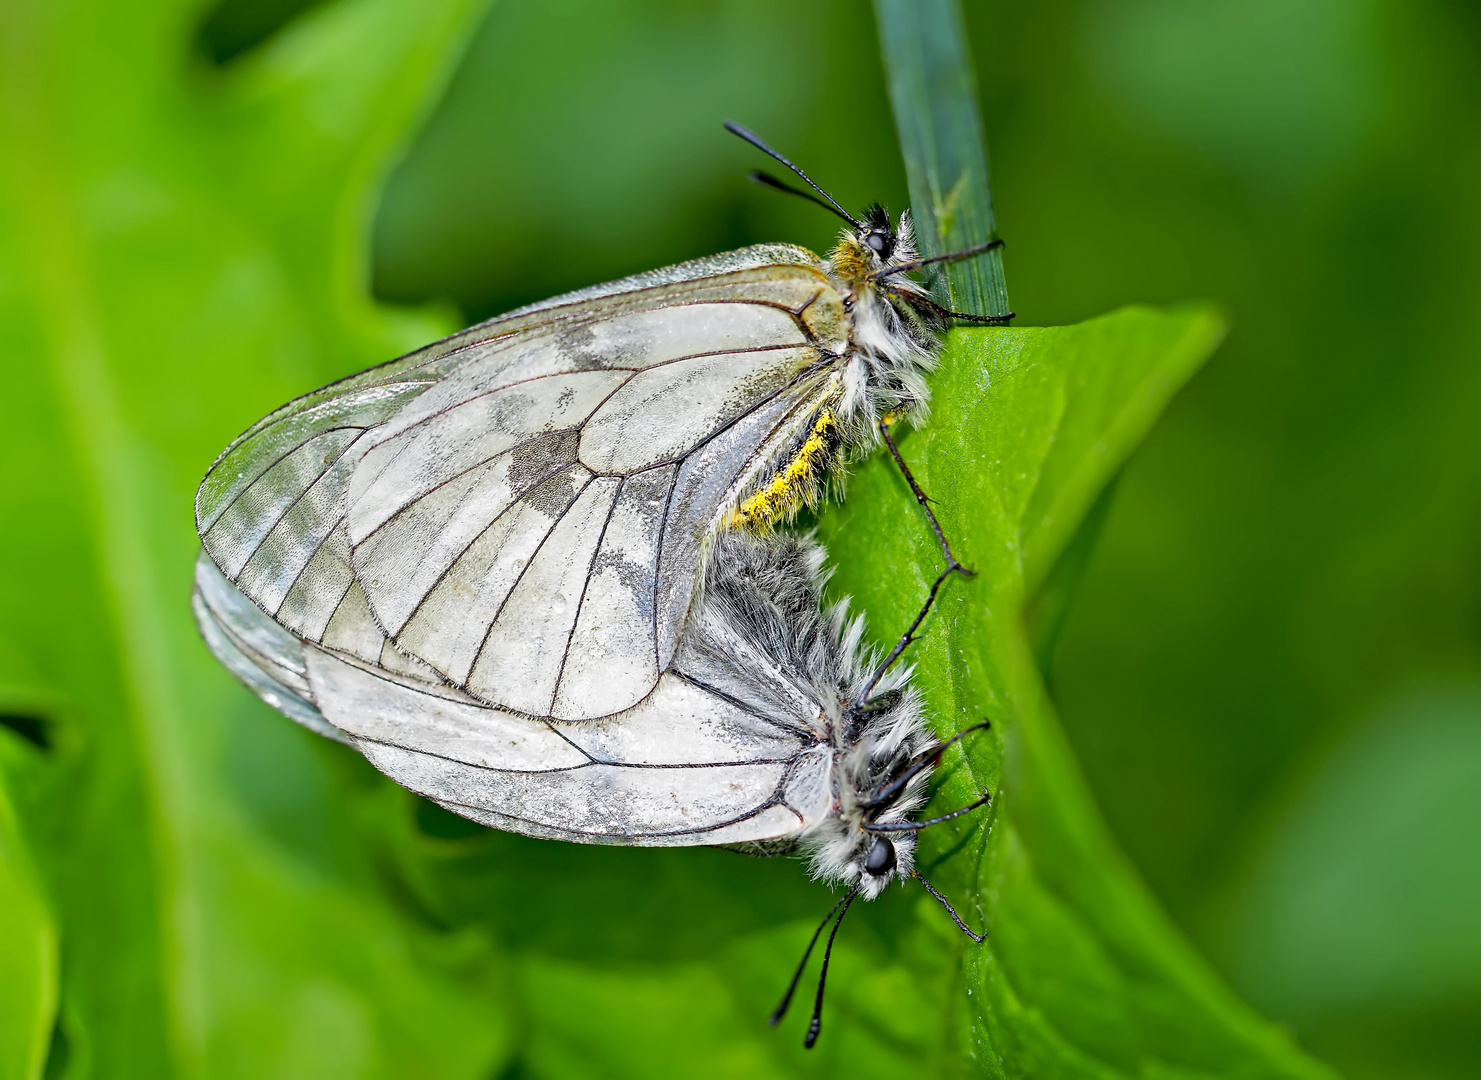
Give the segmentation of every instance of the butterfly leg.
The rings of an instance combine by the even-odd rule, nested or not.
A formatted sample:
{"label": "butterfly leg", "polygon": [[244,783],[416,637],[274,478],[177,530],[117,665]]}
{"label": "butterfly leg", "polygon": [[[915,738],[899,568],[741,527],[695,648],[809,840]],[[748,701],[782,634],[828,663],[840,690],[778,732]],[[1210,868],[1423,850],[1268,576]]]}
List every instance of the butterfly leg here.
{"label": "butterfly leg", "polygon": [[862,707],[879,681],[904,651],[915,639],[915,634],[930,611],[945,581],[955,572],[968,578],[974,573],[957,560],[930,505],[930,499],[923,491],[906,464],[889,431],[888,420],[881,417],[879,428],[881,435],[893,458],[926,516],[941,546],[946,563],[945,567],[933,582],[926,599],[916,617],[877,670],[857,701],[858,706]]}
{"label": "butterfly leg", "polygon": [[894,460],[927,518],[941,546],[947,565],[943,575],[958,572],[970,577],[972,572],[959,563],[953,553],[936,516],[929,505],[931,501],[921,488],[903,459],[901,454],[889,431],[889,422],[887,418],[881,418],[879,422],[880,433]]}
{"label": "butterfly leg", "polygon": [[918,870],[914,870],[911,875],[918,879],[931,895],[939,901],[962,932],[978,944],[982,944],[986,939],[986,933],[980,934],[972,930],[961,917],[946,897],[937,890]]}

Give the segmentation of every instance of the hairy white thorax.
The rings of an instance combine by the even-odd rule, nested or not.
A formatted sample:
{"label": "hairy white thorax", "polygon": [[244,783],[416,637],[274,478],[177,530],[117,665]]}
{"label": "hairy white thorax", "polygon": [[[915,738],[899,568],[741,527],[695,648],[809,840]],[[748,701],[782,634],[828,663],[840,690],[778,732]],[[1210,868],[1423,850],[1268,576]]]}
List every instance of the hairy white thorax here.
{"label": "hairy white thorax", "polygon": [[[854,448],[868,450],[877,442],[877,422],[888,415],[923,421],[929,406],[928,374],[935,368],[940,346],[940,321],[929,315],[934,309],[928,293],[917,283],[891,270],[914,262],[918,258],[908,211],[903,213],[892,232],[883,208],[873,207],[859,229],[844,230],[827,263],[836,287],[844,294],[850,318],[851,341],[839,411],[846,419],[849,444]],[[873,234],[887,247],[881,253],[868,241]]]}

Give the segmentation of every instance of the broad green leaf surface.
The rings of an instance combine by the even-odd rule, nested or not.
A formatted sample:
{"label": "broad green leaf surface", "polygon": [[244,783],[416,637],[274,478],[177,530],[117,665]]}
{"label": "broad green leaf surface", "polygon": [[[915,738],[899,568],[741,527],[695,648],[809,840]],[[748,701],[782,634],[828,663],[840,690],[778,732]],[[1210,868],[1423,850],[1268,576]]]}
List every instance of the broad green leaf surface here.
{"label": "broad green leaf surface", "polygon": [[[941,812],[985,789],[998,793],[991,813],[969,827],[942,826],[925,849],[926,870],[989,936],[985,946],[964,945],[961,987],[970,1021],[967,1055],[989,1075],[1060,1077],[1326,1076],[1277,1027],[1260,1020],[1225,989],[1179,936],[1119,853],[1097,814],[1043,689],[1022,614],[1100,493],[1178,387],[1207,357],[1223,335],[1222,319],[1205,308],[1166,309],[1130,308],[1072,327],[956,331],[933,384],[933,415],[900,445],[960,558],[976,575],[951,579],[913,654],[920,682],[943,736],[988,717],[995,736],[977,739],[931,806]],[[862,600],[882,645],[893,627],[905,627],[943,560],[904,482],[885,460],[876,458],[852,480],[847,503],[824,514],[819,525],[838,569],[832,587]]]}
{"label": "broad green leaf surface", "polygon": [[[898,1075],[1302,1075],[1305,1063],[1210,980],[1160,917],[1106,838],[1050,717],[1018,618],[1107,478],[1219,333],[1210,315],[1130,313],[1075,329],[958,335],[938,379],[936,419],[905,442],[979,577],[952,585],[917,659],[944,729],[987,712],[1004,742],[980,741],[940,798],[1003,785],[991,825],[938,834],[931,872],[993,936],[986,950],[970,950],[920,890],[897,890],[851,917],[835,956],[824,1039],[814,1054],[800,1049],[804,1014],[773,1033],[763,1023],[827,899],[794,861],[754,861],[721,851],[627,851],[538,842],[472,828],[393,787],[350,751],[295,728],[234,683],[199,642],[189,616],[193,491],[205,466],[236,432],[289,397],[436,337],[447,320],[377,308],[367,299],[365,239],[378,182],[452,65],[478,6],[470,0],[346,0],[320,8],[229,68],[210,72],[191,62],[189,40],[202,12],[183,2],[123,7],[18,0],[0,7],[0,346],[7,388],[0,431],[0,693],[47,722],[49,749],[0,746],[16,827],[0,814],[1,972],[21,1002],[0,1027],[0,1064],[50,1076],[351,1077]],[[933,555],[891,474],[874,461],[857,476],[850,503],[822,521],[878,635],[903,620]]]}

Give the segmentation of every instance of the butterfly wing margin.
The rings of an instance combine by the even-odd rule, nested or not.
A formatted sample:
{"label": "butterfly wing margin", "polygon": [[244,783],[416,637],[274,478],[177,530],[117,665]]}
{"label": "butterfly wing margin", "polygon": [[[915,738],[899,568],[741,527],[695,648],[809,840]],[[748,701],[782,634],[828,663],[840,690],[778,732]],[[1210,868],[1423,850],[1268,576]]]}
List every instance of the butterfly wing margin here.
{"label": "butterfly wing margin", "polygon": [[[764,349],[728,352],[757,362],[721,388],[728,401],[688,412],[689,422],[719,424],[717,432],[660,430],[665,446],[636,446],[632,418],[653,401],[703,386],[721,363],[677,349],[643,367],[614,339],[606,352],[567,348],[585,330],[611,331],[623,321],[660,320],[673,304],[725,304],[732,343],[757,344],[755,328],[735,327],[737,289],[747,297],[748,317],[787,308],[812,342],[841,333],[835,293],[823,305],[807,290],[827,286],[809,253],[778,245],[736,252],[572,294],[486,324],[289,404],[236,441],[209,472],[196,503],[204,546],[231,581],[296,635],[318,642],[349,607],[369,603],[373,618],[408,651],[492,703],[567,719],[588,719],[624,709],[651,691],[670,656],[697,581],[706,537],[746,475],[765,464],[767,439],[780,443],[826,390],[822,384],[779,387],[807,367],[813,345],[764,338]],[[472,403],[540,395],[507,384],[511,375],[544,378],[546,410],[569,394],[600,401],[575,447],[596,469],[570,459],[573,441],[558,431],[526,430],[529,439],[512,447],[490,446]],[[481,594],[438,559],[470,557],[460,529],[485,541],[471,568],[495,585]],[[569,534],[543,551],[547,582],[528,565],[573,510]],[[533,614],[549,610],[553,598],[574,611],[531,634]],[[432,605],[419,627],[407,624],[439,584],[452,602]],[[442,455],[388,452],[419,437],[442,448]],[[439,463],[419,476],[391,468],[397,458]],[[517,464],[539,481],[517,493],[507,479]],[[502,639],[485,648],[500,613],[514,600]],[[499,558],[523,563],[513,584]],[[395,551],[403,566],[376,563],[376,554]],[[403,511],[418,505],[433,512],[429,523]],[[631,588],[634,565],[654,588]],[[628,366],[615,372],[603,359],[627,355]],[[689,455],[653,463],[663,450],[685,450]],[[456,489],[485,481],[481,498]],[[411,522],[390,544],[385,528]],[[690,310],[672,327],[696,325]],[[586,575],[578,583],[558,563]],[[474,415],[446,419],[460,407]],[[667,503],[652,496],[666,484]],[[793,291],[780,302],[781,282]]]}
{"label": "butterfly wing margin", "polygon": [[346,743],[346,737],[324,718],[313,701],[302,643],[270,618],[228,582],[204,550],[198,554],[191,608],[206,644],[226,668],[270,706],[318,734]]}
{"label": "butterfly wing margin", "polygon": [[819,818],[825,808],[827,758],[802,732],[769,722],[674,675],[665,675],[656,691],[634,710],[596,725],[562,726],[487,706],[456,692],[415,685],[309,645],[305,652],[315,699],[323,713],[378,768],[396,782],[474,821],[527,835],[580,842],[648,846],[684,846],[775,841],[795,835]]}
{"label": "butterfly wing margin", "polygon": [[[811,251],[791,245],[766,243],[694,260],[567,293],[490,319],[399,358],[352,375],[293,399],[256,423],[231,442],[212,465],[198,490],[196,501],[197,527],[203,538],[223,511],[279,459],[278,446],[299,444],[287,437],[297,431],[311,434],[333,429],[339,412],[361,407],[358,418],[374,423],[381,419],[373,403],[387,394],[413,396],[465,361],[469,349],[563,321],[579,320],[612,308],[612,300],[625,297],[631,307],[635,294],[644,293],[639,303],[652,303],[670,291],[681,296],[689,286],[713,277],[782,266],[805,268],[824,276],[826,267]],[[819,323],[817,328],[827,336],[839,336],[842,327]],[[322,407],[337,402],[340,409],[326,412]],[[263,438],[276,428],[278,438]],[[292,429],[283,428],[302,417]]]}

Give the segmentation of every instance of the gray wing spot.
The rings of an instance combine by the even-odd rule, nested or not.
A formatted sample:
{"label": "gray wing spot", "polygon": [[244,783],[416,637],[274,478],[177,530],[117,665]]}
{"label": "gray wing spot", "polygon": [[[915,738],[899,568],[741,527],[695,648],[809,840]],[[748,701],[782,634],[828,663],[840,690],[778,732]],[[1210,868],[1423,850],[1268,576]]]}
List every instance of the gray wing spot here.
{"label": "gray wing spot", "polygon": [[567,430],[538,436],[511,449],[509,471],[511,487],[522,492],[542,482],[553,473],[576,462],[580,438],[579,431]]}
{"label": "gray wing spot", "polygon": [[[399,637],[408,621],[474,542],[521,501],[553,522],[573,501],[577,483],[584,483],[589,474],[578,466],[574,469],[576,438],[573,432],[559,432],[537,437],[441,485],[405,507],[356,547],[353,559],[359,579],[366,584],[380,622],[393,637]],[[538,526],[540,518],[523,516],[518,520],[527,526]]]}
{"label": "gray wing spot", "polygon": [[567,464],[575,467],[563,468],[551,475],[545,483],[530,489],[525,497],[534,508],[552,517],[560,515],[575,498],[577,478],[584,482],[590,474],[579,465],[574,465],[574,457]]}
{"label": "gray wing spot", "polygon": [[[532,437],[577,427],[631,374],[626,372],[585,372],[544,377],[522,382],[449,405],[415,424],[405,425],[405,415],[375,433],[373,446],[367,450],[352,476],[348,495],[347,520],[352,543],[356,546],[406,507],[456,477],[497,458]],[[371,602],[379,608],[380,598],[372,589]],[[445,387],[440,386],[430,393],[440,396]]]}

